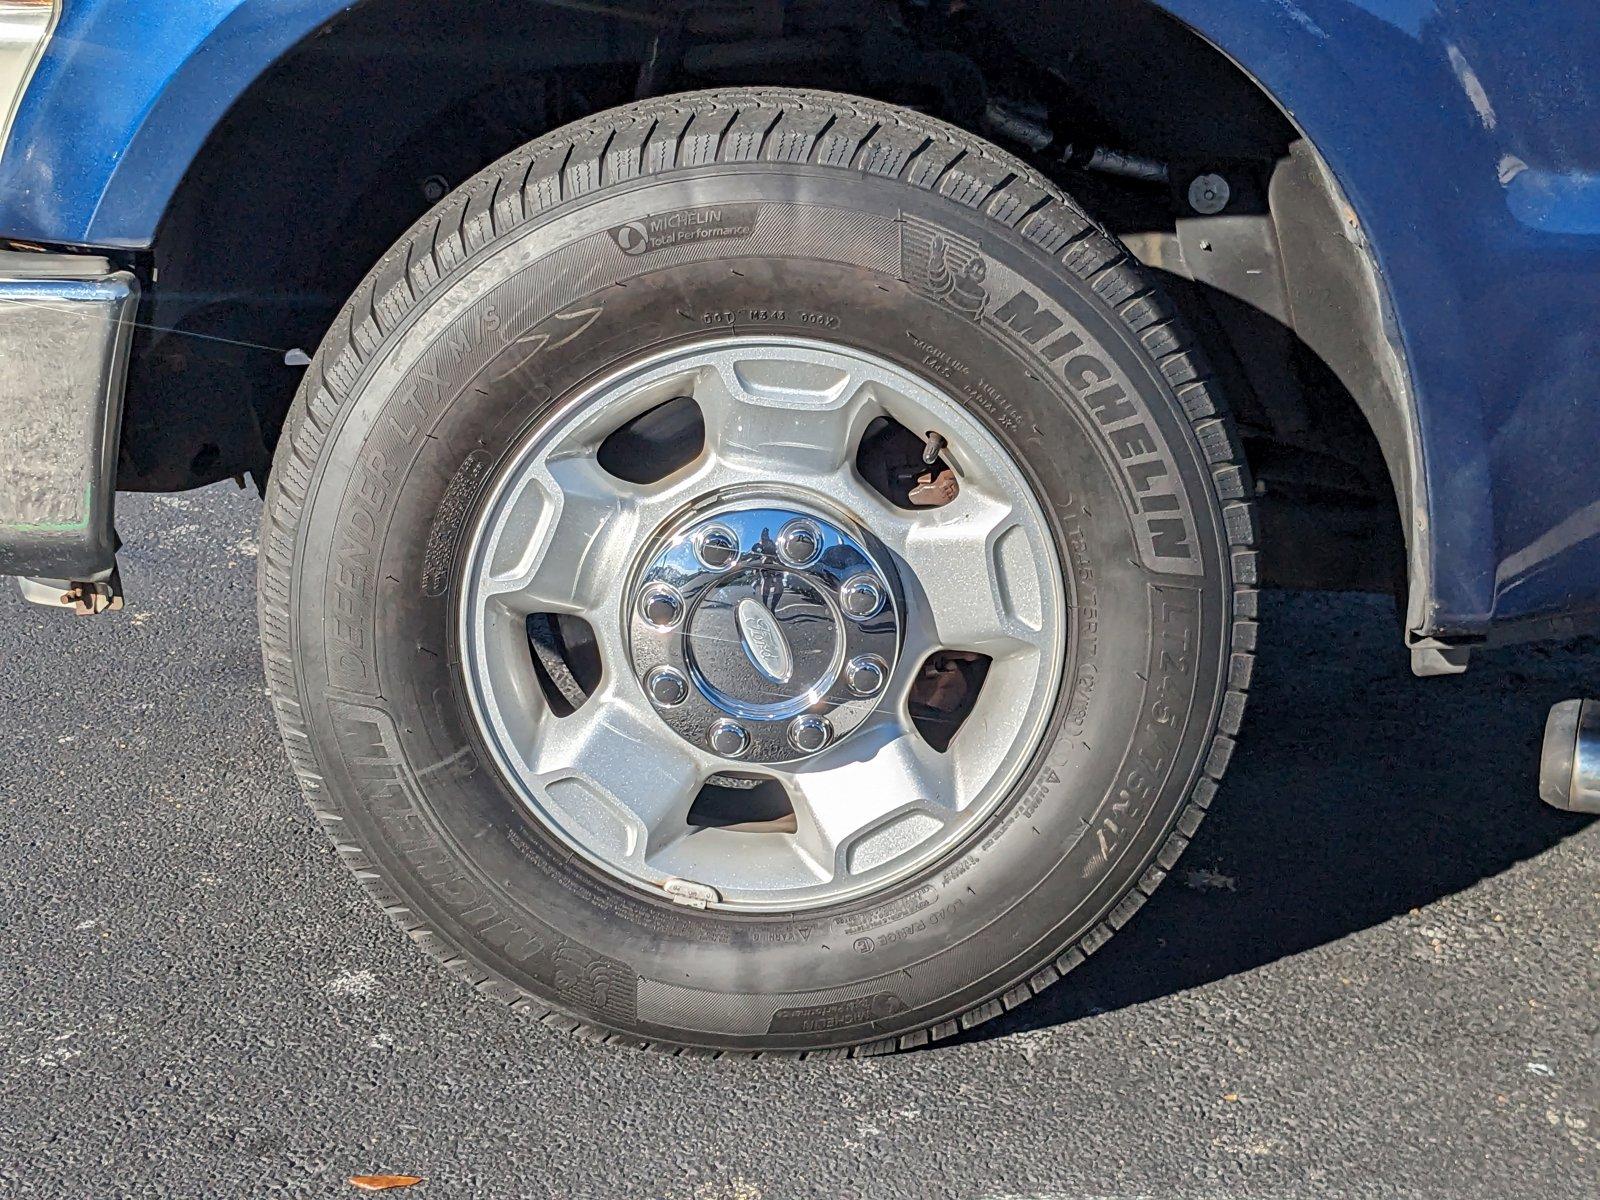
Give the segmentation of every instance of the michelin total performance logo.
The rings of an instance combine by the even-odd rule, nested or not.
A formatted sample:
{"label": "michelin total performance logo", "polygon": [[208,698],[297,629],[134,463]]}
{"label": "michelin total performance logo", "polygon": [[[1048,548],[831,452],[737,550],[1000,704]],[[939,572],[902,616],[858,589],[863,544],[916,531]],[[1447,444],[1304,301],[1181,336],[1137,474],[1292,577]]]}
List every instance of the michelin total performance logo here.
{"label": "michelin total performance logo", "polygon": [[607,232],[623,254],[637,256],[674,247],[697,243],[750,237],[759,207],[753,203],[687,208],[652,215],[611,228]]}

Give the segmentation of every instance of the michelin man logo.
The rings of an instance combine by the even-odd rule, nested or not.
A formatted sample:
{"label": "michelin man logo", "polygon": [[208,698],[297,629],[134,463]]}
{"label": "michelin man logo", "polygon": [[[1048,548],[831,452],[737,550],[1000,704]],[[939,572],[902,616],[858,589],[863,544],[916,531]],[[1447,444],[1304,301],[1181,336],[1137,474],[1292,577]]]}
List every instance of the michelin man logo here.
{"label": "michelin man logo", "polygon": [[986,286],[987,264],[976,243],[915,218],[907,217],[903,219],[901,239],[902,278],[918,293],[944,302],[975,321],[982,316],[990,297]]}

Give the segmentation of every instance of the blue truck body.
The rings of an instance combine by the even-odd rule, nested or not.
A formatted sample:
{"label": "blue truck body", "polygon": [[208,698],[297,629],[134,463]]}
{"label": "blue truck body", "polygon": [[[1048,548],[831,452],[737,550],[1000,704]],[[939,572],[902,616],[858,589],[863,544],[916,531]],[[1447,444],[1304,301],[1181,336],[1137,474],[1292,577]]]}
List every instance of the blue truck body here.
{"label": "blue truck body", "polygon": [[[1161,5],[1252,75],[1316,148],[1337,180],[1387,296],[1387,335],[1403,363],[1416,485],[1410,511],[1413,631],[1467,637],[1554,626],[1600,612],[1600,473],[1591,460],[1600,435],[1600,20],[1589,0],[1512,5],[1484,0],[1162,0]],[[280,56],[352,5],[331,0],[198,0],[147,6],[109,0],[67,0],[53,41],[19,109],[0,173],[0,236],[45,244],[137,250],[151,246],[170,201],[205,139],[234,103]]]}

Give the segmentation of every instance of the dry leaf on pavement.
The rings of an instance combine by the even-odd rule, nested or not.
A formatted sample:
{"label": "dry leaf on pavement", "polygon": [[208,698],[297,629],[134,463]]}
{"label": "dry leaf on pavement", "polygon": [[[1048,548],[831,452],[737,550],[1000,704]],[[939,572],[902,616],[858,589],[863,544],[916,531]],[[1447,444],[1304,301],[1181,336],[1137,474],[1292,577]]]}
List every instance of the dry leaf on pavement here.
{"label": "dry leaf on pavement", "polygon": [[382,1174],[380,1175],[358,1175],[350,1177],[349,1182],[357,1188],[366,1191],[379,1191],[409,1187],[421,1182],[421,1177],[410,1175]]}

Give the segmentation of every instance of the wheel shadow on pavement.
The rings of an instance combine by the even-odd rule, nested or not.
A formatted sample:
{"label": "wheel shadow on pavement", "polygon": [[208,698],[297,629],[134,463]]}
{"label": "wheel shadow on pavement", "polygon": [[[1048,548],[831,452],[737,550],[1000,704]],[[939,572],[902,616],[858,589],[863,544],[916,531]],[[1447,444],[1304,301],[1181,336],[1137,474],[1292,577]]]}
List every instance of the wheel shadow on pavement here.
{"label": "wheel shadow on pavement", "polygon": [[1191,989],[1345,937],[1478,883],[1552,847],[1595,819],[1556,811],[1538,801],[1536,775],[1545,715],[1553,702],[1593,694],[1600,677],[1600,638],[1506,648],[1480,654],[1464,676],[1421,679],[1411,676],[1388,597],[1269,592],[1263,596],[1260,654],[1240,746],[1218,797],[1187,852],[1143,909],[1094,956],[1031,1002],[964,1035],[969,1042],[1058,1025]]}

